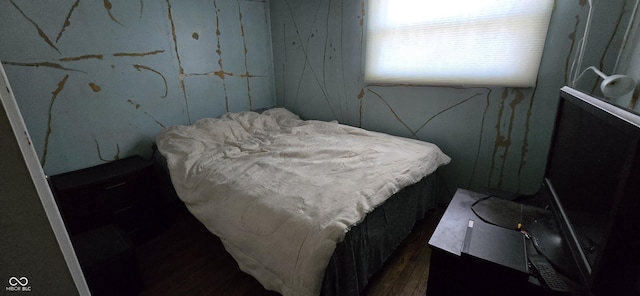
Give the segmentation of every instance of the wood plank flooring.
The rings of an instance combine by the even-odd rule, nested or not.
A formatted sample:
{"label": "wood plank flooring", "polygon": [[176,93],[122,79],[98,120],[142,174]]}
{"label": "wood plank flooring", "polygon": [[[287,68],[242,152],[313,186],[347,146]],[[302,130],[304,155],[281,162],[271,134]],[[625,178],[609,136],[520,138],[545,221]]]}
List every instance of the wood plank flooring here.
{"label": "wood plank flooring", "polygon": [[[252,277],[240,270],[234,260],[224,249],[219,239],[211,233],[182,206],[178,206],[181,210],[172,217],[173,222],[169,229],[158,236],[139,246],[136,250],[144,287],[140,295],[280,295],[275,292],[266,290]],[[430,252],[427,243],[444,210],[436,210],[425,218],[417,222],[412,232],[389,259],[383,268],[370,281],[365,290],[365,295],[425,295],[429,270]]]}

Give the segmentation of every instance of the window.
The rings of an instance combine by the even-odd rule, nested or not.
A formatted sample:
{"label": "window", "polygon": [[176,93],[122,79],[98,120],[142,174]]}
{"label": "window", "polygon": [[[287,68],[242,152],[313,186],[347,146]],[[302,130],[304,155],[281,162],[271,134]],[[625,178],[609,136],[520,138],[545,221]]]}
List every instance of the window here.
{"label": "window", "polygon": [[367,26],[365,77],[366,83],[397,83],[439,85],[489,85],[529,87],[535,84],[554,0],[369,0]]}

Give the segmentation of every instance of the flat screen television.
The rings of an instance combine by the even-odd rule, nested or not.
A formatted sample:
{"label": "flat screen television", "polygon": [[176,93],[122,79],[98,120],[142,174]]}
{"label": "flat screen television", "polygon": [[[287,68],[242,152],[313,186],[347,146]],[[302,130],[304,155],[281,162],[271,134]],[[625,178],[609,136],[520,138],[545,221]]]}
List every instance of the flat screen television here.
{"label": "flat screen television", "polygon": [[640,114],[614,105],[569,87],[562,87],[560,94],[554,130],[548,156],[543,187],[562,233],[563,241],[576,264],[579,276],[590,295],[640,295]]}

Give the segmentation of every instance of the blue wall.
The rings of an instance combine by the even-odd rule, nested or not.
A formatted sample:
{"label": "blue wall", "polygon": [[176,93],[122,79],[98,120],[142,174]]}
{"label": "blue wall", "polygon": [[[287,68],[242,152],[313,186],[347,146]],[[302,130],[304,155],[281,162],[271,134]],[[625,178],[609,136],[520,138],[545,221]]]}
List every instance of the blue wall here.
{"label": "blue wall", "polygon": [[190,124],[203,117],[216,117],[226,112],[270,107],[276,104],[273,73],[268,6],[267,1],[205,0],[175,1],[170,0],[38,1],[0,0],[0,56],[35,147],[46,173],[51,175],[102,163],[134,154],[149,156],[155,135],[166,127],[177,124]]}
{"label": "blue wall", "polygon": [[[218,116],[226,112],[263,108],[277,105],[286,107],[307,119],[338,120],[343,123],[437,143],[454,160],[440,172],[450,193],[459,187],[473,189],[491,187],[527,194],[537,191],[542,177],[560,87],[569,83],[568,76],[584,29],[588,8],[586,0],[558,0],[555,5],[536,88],[380,86],[367,85],[363,83],[364,33],[367,17],[365,0],[334,1],[328,0],[200,0],[180,1],[170,0],[34,1],[0,0],[0,58],[11,83],[37,152],[47,174],[56,174],[136,154],[149,156],[155,135],[169,125],[194,123],[198,118]],[[600,1],[596,2],[595,16],[584,66],[595,64],[610,74],[636,0]],[[593,89],[597,82],[583,81],[585,90]]]}
{"label": "blue wall", "polygon": [[[363,82],[363,68],[367,11],[365,1],[330,1],[284,0],[270,2],[275,75],[278,103],[306,118],[329,120],[336,119],[343,123],[437,143],[452,158],[452,162],[440,171],[449,193],[453,193],[456,188],[498,188],[506,191],[530,194],[538,189],[542,178],[560,87],[570,83],[567,78],[583,32],[588,10],[585,0],[566,0],[556,1],[546,42],[536,88],[470,87],[437,87],[392,85],[384,86],[368,85]],[[626,1],[602,1],[608,9],[600,9],[591,40],[599,47],[587,51],[585,60],[610,59],[608,55],[617,51],[615,41],[623,37],[632,5],[624,5]]]}

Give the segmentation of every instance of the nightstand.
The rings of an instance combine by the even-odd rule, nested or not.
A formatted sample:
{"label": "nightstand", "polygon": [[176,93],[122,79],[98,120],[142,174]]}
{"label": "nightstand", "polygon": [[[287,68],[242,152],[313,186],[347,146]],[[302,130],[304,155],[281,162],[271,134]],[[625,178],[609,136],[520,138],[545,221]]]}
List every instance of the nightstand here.
{"label": "nightstand", "polygon": [[160,196],[153,162],[144,159],[138,156],[134,156],[96,166],[62,174],[51,176],[50,181],[59,207],[68,231],[71,236],[107,225],[113,225],[121,231],[135,243],[143,242],[164,228],[166,219],[159,216]]}
{"label": "nightstand", "polygon": [[157,234],[168,226],[161,210],[161,195],[158,184],[154,163],[137,156],[127,158],[96,166],[49,177],[50,184],[88,285],[93,295],[135,295],[142,286],[141,279],[135,254],[135,247]]}
{"label": "nightstand", "polygon": [[[505,262],[506,258],[521,257],[526,262],[527,256],[536,253],[532,246],[522,253],[523,243],[511,244],[513,236],[519,236],[522,241],[521,232],[514,228],[509,229],[486,222],[471,209],[475,203],[488,197],[488,195],[458,188],[430,239],[428,244],[431,249],[431,262],[428,280],[427,296],[455,295],[460,296],[492,295],[503,296],[518,295],[535,296],[558,295],[586,295],[581,287],[571,284],[571,292],[555,292],[545,287],[532,269],[528,268],[525,272],[506,267]],[[531,220],[553,218],[546,210],[529,208],[523,212],[523,225],[530,225]],[[476,252],[462,251],[469,248],[469,239],[474,235],[480,235],[485,244],[475,249],[484,254],[478,256]],[[485,254],[500,254],[497,256],[485,256]],[[518,204],[509,200],[507,203]]]}

